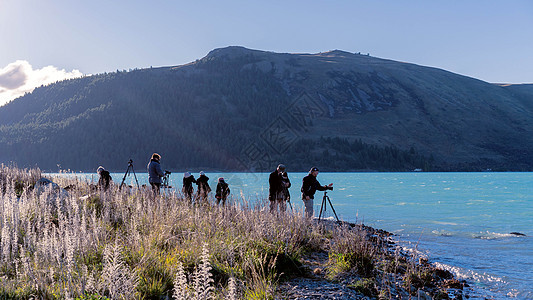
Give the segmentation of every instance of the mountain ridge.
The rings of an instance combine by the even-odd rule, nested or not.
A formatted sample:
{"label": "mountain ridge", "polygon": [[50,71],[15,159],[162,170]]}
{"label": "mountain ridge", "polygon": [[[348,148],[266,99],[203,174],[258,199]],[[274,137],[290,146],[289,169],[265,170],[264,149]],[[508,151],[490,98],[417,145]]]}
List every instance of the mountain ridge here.
{"label": "mountain ridge", "polygon": [[[118,161],[133,157],[141,161],[152,152],[187,153],[192,157],[171,158],[168,165],[176,169],[196,168],[200,166],[231,170],[268,170],[275,166],[277,161],[299,161],[299,168],[321,162],[333,170],[343,169],[343,164],[350,165],[346,169],[379,169],[360,160],[369,159],[362,155],[357,162],[352,160],[359,155],[345,146],[344,140],[352,145],[360,143],[381,149],[392,147],[412,158],[411,163],[393,169],[425,168],[412,163],[419,157],[419,164],[427,165],[433,156],[433,170],[532,170],[532,140],[533,85],[498,85],[439,69],[336,50],[313,54],[276,53],[232,46],[212,50],[202,58],[184,65],[99,74],[60,82],[40,88],[0,108],[0,161],[13,161],[25,166],[38,164],[50,169],[58,164],[70,169],[88,169],[102,162],[114,167]],[[338,137],[333,163],[323,162],[321,156],[328,148],[326,137]],[[253,158],[251,162],[242,162],[247,149],[255,147],[266,159]],[[55,144],[73,143],[74,154],[61,149]],[[274,129],[282,133],[283,142],[271,140]],[[309,151],[299,151],[305,145],[312,145]],[[98,148],[93,145],[106,144]]]}

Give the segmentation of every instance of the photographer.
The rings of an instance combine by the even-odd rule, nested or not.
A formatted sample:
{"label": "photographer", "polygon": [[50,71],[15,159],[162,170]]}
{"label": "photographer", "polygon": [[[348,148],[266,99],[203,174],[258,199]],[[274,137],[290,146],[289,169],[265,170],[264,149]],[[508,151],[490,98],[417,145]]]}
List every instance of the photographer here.
{"label": "photographer", "polygon": [[[277,212],[279,206],[279,211],[285,212],[286,208],[286,203],[285,203],[288,199],[288,188],[290,188],[291,184],[285,171],[286,167],[282,164],[279,164],[276,170],[269,175],[269,189],[270,211],[272,213]],[[282,177],[284,173],[286,176]]]}
{"label": "photographer", "polygon": [[97,170],[97,174],[99,175],[99,179],[97,185],[98,188],[104,190],[102,191],[107,191],[109,187],[112,180],[112,178],[110,175],[109,171],[105,170],[106,169],[102,166],[99,166]]}
{"label": "photographer", "polygon": [[184,174],[182,191],[185,197],[188,201],[192,201],[192,195],[194,190],[192,184],[197,182],[193,175],[189,172],[185,172]]}
{"label": "photographer", "polygon": [[161,168],[160,161],[161,157],[158,153],[153,153],[150,161],[147,167],[149,176],[149,182],[152,187],[154,194],[158,195],[160,192],[161,182],[161,178],[165,175],[162,169]]}
{"label": "photographer", "polygon": [[314,210],[313,205],[314,195],[317,190],[322,191],[329,190],[333,190],[333,183],[326,185],[322,186],[316,178],[319,172],[318,168],[314,167],[309,171],[309,174],[303,178],[302,188],[301,189],[302,195],[302,199],[305,205],[305,213],[308,218],[312,218],[314,214]]}
{"label": "photographer", "polygon": [[206,203],[208,195],[211,191],[211,189],[208,183],[209,179],[209,177],[207,177],[203,171],[200,171],[200,175],[198,179],[196,179],[196,183],[198,187],[197,190],[197,195],[198,199],[201,199],[199,201]]}
{"label": "photographer", "polygon": [[218,183],[216,189],[216,193],[215,197],[217,201],[217,205],[219,205],[221,200],[222,202],[224,207],[227,198],[230,193],[229,185],[225,182],[224,178],[220,177],[218,180]]}

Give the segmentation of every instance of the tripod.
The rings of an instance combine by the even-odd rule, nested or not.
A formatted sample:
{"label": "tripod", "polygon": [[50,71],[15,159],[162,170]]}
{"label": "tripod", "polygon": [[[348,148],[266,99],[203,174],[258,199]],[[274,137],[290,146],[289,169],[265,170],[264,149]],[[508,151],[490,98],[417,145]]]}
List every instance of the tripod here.
{"label": "tripod", "polygon": [[125,173],[120,186],[119,189],[120,190],[121,190],[126,178],[130,172],[130,168],[132,173],[133,172],[134,177],[136,181],[138,189],[140,189],[138,181],[133,167],[133,161],[131,158],[128,162],[128,167]]}
{"label": "tripod", "polygon": [[322,200],[320,214],[319,213],[319,218],[318,220],[320,221],[323,210],[325,213],[327,205],[326,200],[330,203],[329,204],[336,218],[337,222],[338,223],[340,224],[341,223],[333,207],[329,197],[327,194],[327,191],[324,191],[324,195]]}
{"label": "tripod", "polygon": [[165,175],[162,178],[162,182],[161,187],[166,188],[171,188],[173,187],[169,185],[169,177],[171,173],[170,171],[165,171]]}

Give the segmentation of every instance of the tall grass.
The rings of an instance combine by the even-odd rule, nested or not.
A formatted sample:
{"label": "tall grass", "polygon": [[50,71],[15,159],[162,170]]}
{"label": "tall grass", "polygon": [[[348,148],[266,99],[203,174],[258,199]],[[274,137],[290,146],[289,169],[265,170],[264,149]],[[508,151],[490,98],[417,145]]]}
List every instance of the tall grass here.
{"label": "tall grass", "polygon": [[326,228],[304,217],[302,212],[282,214],[272,214],[262,208],[260,203],[249,204],[242,199],[219,206],[213,204],[193,205],[178,194],[170,193],[155,197],[149,189],[111,189],[104,193],[93,189],[90,184],[73,177],[53,178],[61,187],[72,186],[66,195],[50,188],[38,191],[31,188],[41,175],[39,170],[22,170],[1,165],[0,177],[0,298],[25,299],[32,297],[39,299],[156,299],[163,297],[178,299],[274,299],[278,282],[301,272],[300,260],[305,253],[327,249],[330,253],[330,274],[332,278],[343,272],[354,270],[366,276],[372,274],[379,250],[366,237],[366,231],[347,227]]}

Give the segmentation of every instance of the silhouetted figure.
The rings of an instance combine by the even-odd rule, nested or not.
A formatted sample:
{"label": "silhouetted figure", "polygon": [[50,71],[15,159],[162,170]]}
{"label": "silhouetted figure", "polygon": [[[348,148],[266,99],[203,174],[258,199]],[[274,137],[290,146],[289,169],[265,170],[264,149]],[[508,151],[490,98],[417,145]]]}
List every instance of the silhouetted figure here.
{"label": "silhouetted figure", "polygon": [[283,164],[280,164],[275,171],[270,174],[269,179],[269,193],[270,207],[270,211],[273,212],[277,211],[279,205],[279,211],[285,212],[286,208],[287,192],[291,184],[287,175],[286,180],[282,178],[282,174],[284,173],[286,168]]}
{"label": "silhouetted figure", "polygon": [[193,187],[192,183],[196,183],[196,181],[193,175],[188,172],[185,172],[184,175],[183,182],[183,186],[182,191],[187,200],[192,201]]}
{"label": "silhouetted figure", "polygon": [[218,183],[216,189],[216,193],[215,197],[217,200],[217,205],[221,203],[219,202],[222,201],[224,206],[229,193],[230,195],[230,190],[228,185],[224,180],[222,177],[218,179]]}
{"label": "silhouetted figure", "polygon": [[148,172],[149,176],[149,182],[155,195],[158,195],[160,192],[161,183],[161,179],[164,175],[164,173],[161,167],[160,162],[161,157],[158,153],[153,153],[150,161],[147,167]]}
{"label": "silhouetted figure", "polygon": [[202,170],[198,179],[196,179],[196,183],[198,187],[197,190],[197,195],[198,199],[201,199],[198,201],[205,202],[207,201],[208,194],[212,191],[208,183],[209,179],[209,176],[208,178]]}
{"label": "silhouetted figure", "polygon": [[305,205],[305,213],[308,218],[312,218],[314,214],[313,203],[314,195],[317,190],[324,191],[328,189],[332,189],[333,184],[326,185],[322,186],[317,180],[316,178],[319,172],[318,168],[314,167],[309,171],[309,174],[303,178],[302,186],[301,190],[302,194],[302,199]]}
{"label": "silhouetted figure", "polygon": [[[282,185],[281,197],[283,198],[284,202],[290,202],[290,194],[289,189],[291,186],[290,180],[289,180],[287,172],[283,172],[281,175]],[[282,210],[285,211],[285,209]]]}
{"label": "silhouetted figure", "polygon": [[107,171],[103,166],[99,166],[97,170],[98,176],[99,174],[99,179],[97,185],[98,188],[104,190],[102,191],[106,191],[109,189],[112,179],[111,175],[110,177],[110,172]]}

